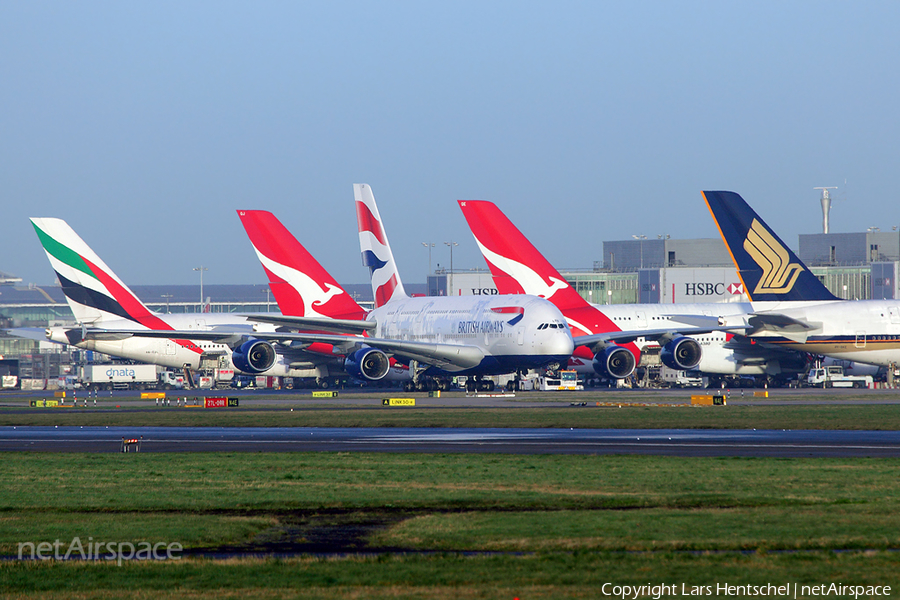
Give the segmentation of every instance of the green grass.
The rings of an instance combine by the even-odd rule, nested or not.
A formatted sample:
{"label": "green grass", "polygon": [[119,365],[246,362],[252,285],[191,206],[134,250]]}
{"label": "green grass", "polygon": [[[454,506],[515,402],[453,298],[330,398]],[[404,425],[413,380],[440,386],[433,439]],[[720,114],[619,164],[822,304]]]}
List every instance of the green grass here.
{"label": "green grass", "polygon": [[[690,585],[842,582],[900,586],[900,543],[900,459],[788,459],[621,456],[317,453],[77,454],[5,453],[0,491],[0,554],[15,554],[19,543],[85,540],[179,542],[186,548],[286,549],[351,552],[346,555],[282,559],[242,558],[218,561],[189,558],[170,562],[112,563],[0,561],[0,598],[597,598],[601,584],[685,583]],[[466,551],[502,552],[467,556]]]}
{"label": "green grass", "polygon": [[893,585],[896,591],[898,559],[890,553],[807,553],[780,556],[761,554],[742,555],[638,554],[582,553],[578,552],[515,556],[479,556],[439,555],[333,559],[241,560],[222,562],[187,560],[168,563],[95,564],[73,563],[18,564],[0,563],[0,591],[6,599],[70,598],[131,599],[220,598],[251,599],[312,598],[391,599],[424,598],[442,600],[497,598],[548,599],[595,599],[605,583],[634,586],[668,584],[677,586],[677,597],[681,597],[681,584],[692,585],[757,585],[793,583],[816,586],[826,581],[857,585]]}
{"label": "green grass", "polygon": [[815,405],[731,405],[723,407],[597,407],[535,408],[515,407],[493,408],[375,408],[305,409],[275,408],[262,410],[248,408],[226,409],[205,409],[162,408],[121,412],[102,409],[39,409],[24,413],[0,408],[0,426],[116,426],[329,427],[495,427],[672,428],[877,430],[900,430],[900,404],[819,404]]}
{"label": "green grass", "polygon": [[349,453],[208,453],[78,454],[7,453],[3,455],[3,486],[0,495],[0,512],[14,510],[65,512],[228,511],[232,512],[386,508],[410,510],[427,509],[504,510],[619,509],[775,506],[783,507],[857,503],[894,505],[900,497],[900,480],[896,477],[900,459],[784,459],[655,457],[645,456],[410,454]]}

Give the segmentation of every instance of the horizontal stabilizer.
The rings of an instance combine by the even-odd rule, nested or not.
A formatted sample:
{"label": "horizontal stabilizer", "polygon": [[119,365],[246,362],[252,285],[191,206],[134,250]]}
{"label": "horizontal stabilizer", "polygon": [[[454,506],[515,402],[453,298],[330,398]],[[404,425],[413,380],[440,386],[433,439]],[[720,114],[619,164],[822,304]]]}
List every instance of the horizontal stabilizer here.
{"label": "horizontal stabilizer", "polygon": [[755,334],[761,331],[771,331],[798,343],[805,343],[812,332],[821,330],[823,323],[803,321],[780,313],[757,313],[749,317],[748,323],[752,328],[750,335]]}

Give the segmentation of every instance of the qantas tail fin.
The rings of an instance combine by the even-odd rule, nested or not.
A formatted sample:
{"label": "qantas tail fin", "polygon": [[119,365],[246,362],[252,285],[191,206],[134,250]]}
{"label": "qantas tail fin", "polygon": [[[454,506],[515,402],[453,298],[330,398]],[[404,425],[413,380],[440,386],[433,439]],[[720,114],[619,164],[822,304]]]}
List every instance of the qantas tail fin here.
{"label": "qantas tail fin", "polygon": [[375,201],[371,187],[366,184],[354,184],[354,196],[358,222],[360,246],[364,266],[369,267],[376,307],[382,306],[393,300],[407,297],[395,263]]}
{"label": "qantas tail fin", "polygon": [[172,329],[169,325],[148,309],[75,232],[64,220],[53,218],[31,218],[34,228],[61,285],[73,314],[78,322],[98,325],[105,321],[120,319],[127,319],[152,329]]}
{"label": "qantas tail fin", "polygon": [[735,264],[747,295],[754,301],[812,301],[837,299],[764,222],[739,194],[726,191],[704,191],[702,193]]}
{"label": "qantas tail fin", "polygon": [[587,302],[579,295],[494,203],[480,200],[459,200],[459,205],[493,276],[494,281],[501,294],[530,294],[550,300],[565,313],[566,309],[588,306]]}
{"label": "qantas tail fin", "polygon": [[270,287],[283,314],[290,316],[321,317],[344,319],[363,319],[366,312],[312,256],[271,212],[258,210],[238,210],[237,212],[268,278]]}

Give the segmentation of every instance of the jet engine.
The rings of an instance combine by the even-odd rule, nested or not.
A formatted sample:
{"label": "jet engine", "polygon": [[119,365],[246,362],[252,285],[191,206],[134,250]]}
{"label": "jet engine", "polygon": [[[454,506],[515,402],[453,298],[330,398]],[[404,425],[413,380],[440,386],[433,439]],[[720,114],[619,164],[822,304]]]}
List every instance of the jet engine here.
{"label": "jet engine", "polygon": [[660,354],[660,359],[664,364],[670,368],[678,370],[689,370],[695,368],[699,363],[702,356],[702,349],[698,342],[692,338],[686,337],[678,334],[662,347]]}
{"label": "jet engine", "polygon": [[362,348],[347,356],[344,361],[344,369],[352,376],[371,381],[380,380],[386,376],[390,368],[390,361],[387,355],[382,351],[375,348]]}
{"label": "jet engine", "polygon": [[245,373],[258,374],[266,371],[272,367],[275,363],[277,354],[273,346],[268,342],[261,340],[249,340],[240,345],[233,353],[232,360],[236,368]]}
{"label": "jet engine", "polygon": [[621,346],[614,344],[609,344],[595,355],[592,364],[594,371],[602,376],[618,379],[627,377],[633,373],[636,365],[634,355],[627,349]]}

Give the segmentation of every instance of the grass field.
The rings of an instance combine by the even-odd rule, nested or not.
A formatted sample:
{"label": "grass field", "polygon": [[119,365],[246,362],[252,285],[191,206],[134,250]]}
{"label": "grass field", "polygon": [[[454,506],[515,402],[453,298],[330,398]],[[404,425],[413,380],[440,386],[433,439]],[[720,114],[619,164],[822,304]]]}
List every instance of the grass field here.
{"label": "grass field", "polygon": [[[181,543],[187,551],[182,561],[114,563],[0,561],[0,597],[13,598],[596,598],[603,583],[630,585],[672,583],[687,585],[817,583],[900,586],[900,533],[900,459],[814,459],[678,458],[635,456],[405,455],[328,453],[254,454],[16,454],[3,454],[3,486],[0,495],[0,553],[15,554],[19,543],[80,539]],[[287,559],[238,557],[213,561],[191,555],[191,551],[289,552]]]}

